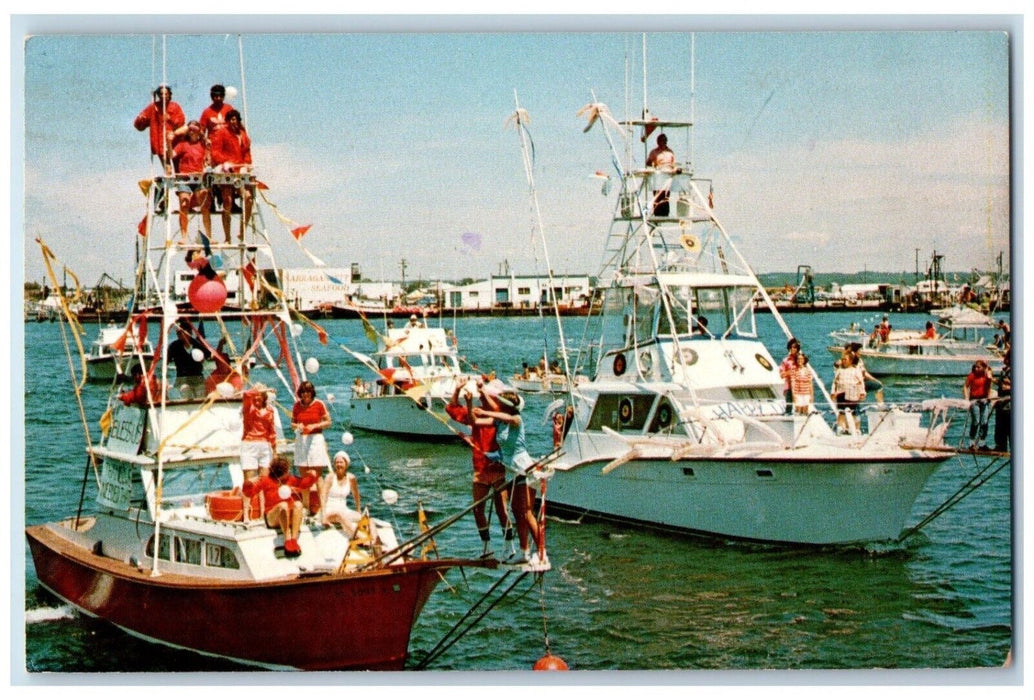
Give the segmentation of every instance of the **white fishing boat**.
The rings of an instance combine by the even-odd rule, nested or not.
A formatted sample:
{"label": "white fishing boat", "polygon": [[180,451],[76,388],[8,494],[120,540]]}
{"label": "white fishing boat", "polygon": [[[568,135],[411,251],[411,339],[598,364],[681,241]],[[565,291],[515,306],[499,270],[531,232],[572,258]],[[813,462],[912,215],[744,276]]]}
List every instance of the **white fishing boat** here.
{"label": "white fishing boat", "polygon": [[513,374],[509,383],[518,390],[527,393],[543,393],[560,394],[567,393],[570,388],[567,375],[562,372],[548,371],[542,373],[537,370],[526,372],[520,372]]}
{"label": "white fishing boat", "polygon": [[[817,376],[813,377],[819,402],[809,414],[787,414],[778,360],[759,339],[753,301],[760,298],[788,338],[791,331],[713,210],[711,180],[694,176],[694,163],[687,158],[659,168],[645,165],[652,134],[666,133],[671,144],[690,144],[691,121],[657,119],[643,109],[643,117],[616,122],[602,102],[583,109],[606,134],[616,174],[617,198],[599,280],[605,291],[602,317],[589,319],[586,372],[592,377],[571,390],[575,418],[555,460],[549,490],[551,512],[645,525],[651,528],[770,543],[829,545],[887,540],[898,537],[924,484],[948,455],[939,450],[946,425],[920,425],[920,415],[887,407],[844,436],[834,432],[831,399]],[[619,155],[610,134],[617,129],[630,145],[644,144],[641,155]]]}
{"label": "white fishing boat", "polygon": [[[68,471],[83,475],[83,495],[94,495],[97,504],[51,522],[28,525],[26,535],[39,585],[88,616],[101,618],[144,640],[269,669],[404,669],[410,635],[419,613],[446,571],[456,566],[497,567],[493,559],[428,558],[420,548],[440,527],[429,528],[403,543],[391,523],[364,512],[354,532],[323,524],[310,503],[293,537],[266,522],[264,503],[274,497],[298,513],[309,486],[290,477],[245,484],[242,466],[242,390],[260,381],[289,398],[319,365],[302,355],[303,332],[285,295],[260,201],[248,219],[235,209],[231,215],[234,243],[204,245],[180,239],[179,226],[157,199],[181,183],[161,173],[150,180],[146,220],[136,241],[137,298],[156,300],[156,305],[134,310],[128,327],[149,323],[158,330],[159,347],[165,347],[178,328],[189,330],[192,341],[215,353],[225,346],[206,397],[181,398],[173,391],[166,352],[142,363],[145,374],[133,388],[113,383],[98,442],[84,434],[90,469],[68,462]],[[194,252],[249,281],[239,286],[237,304],[229,307],[222,275],[206,276],[201,266],[184,301],[176,292],[175,281],[186,268],[185,254]],[[231,186],[239,196],[258,185],[254,172],[206,175],[206,184]],[[415,346],[434,359],[449,357],[443,334],[427,330]],[[292,441],[275,420],[275,455],[291,457]],[[40,240],[48,266],[57,256]],[[198,331],[203,322],[209,330],[208,338]],[[384,503],[395,502],[385,490]]]}
{"label": "white fishing boat", "polygon": [[972,308],[959,306],[934,312],[937,320],[932,322],[936,337],[925,337],[924,331],[891,329],[884,341],[861,329],[834,330],[830,335],[834,342],[826,349],[838,358],[847,344],[855,344],[868,372],[875,376],[967,376],[976,360],[984,360],[996,373],[1003,366],[1001,349],[993,344],[994,335],[998,330],[994,319]]}
{"label": "white fishing boat", "polygon": [[426,326],[422,321],[412,321],[403,328],[387,328],[380,334],[364,319],[368,335],[374,335],[378,347],[371,357],[341,346],[362,363],[374,377],[353,386],[350,401],[352,427],[375,432],[420,439],[447,440],[469,433],[469,428],[450,419],[445,411],[455,389],[469,378],[462,370],[456,348],[443,328]]}
{"label": "white fishing boat", "polygon": [[86,359],[88,379],[92,381],[112,381],[118,375],[129,375],[133,364],[149,363],[153,357],[153,349],[150,342],[146,337],[141,340],[134,329],[114,324],[108,324],[100,329],[98,336],[92,343]]}

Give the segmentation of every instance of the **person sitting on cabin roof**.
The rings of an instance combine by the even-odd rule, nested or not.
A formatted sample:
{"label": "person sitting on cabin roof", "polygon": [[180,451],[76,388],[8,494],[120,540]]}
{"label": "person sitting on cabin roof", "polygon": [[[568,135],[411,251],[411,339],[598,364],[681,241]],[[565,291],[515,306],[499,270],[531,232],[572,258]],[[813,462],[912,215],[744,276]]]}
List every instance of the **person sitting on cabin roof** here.
{"label": "person sitting on cabin roof", "polygon": [[937,338],[937,334],[932,322],[927,321],[925,325],[925,329],[921,339],[928,340],[932,340]]}
{"label": "person sitting on cabin roof", "polygon": [[302,553],[297,541],[303,516],[303,507],[298,498],[298,492],[307,492],[317,479],[312,474],[297,478],[290,474],[287,460],[280,456],[272,460],[268,475],[261,475],[244,482],[242,489],[245,497],[249,498],[260,492],[264,494],[265,502],[265,521],[268,527],[281,529],[284,536],[284,555],[293,559]]}
{"label": "person sitting on cabin roof", "polygon": [[[350,456],[344,451],[339,451],[334,455],[332,472],[324,479],[319,492],[321,505],[322,523],[328,526],[339,524],[350,538],[354,537],[362,517],[360,493],[356,476],[349,472]],[[354,508],[348,506],[348,496],[352,497]]]}
{"label": "person sitting on cabin roof", "polygon": [[407,328],[419,328],[423,327],[423,323],[419,320],[416,314],[412,314],[406,327]]}
{"label": "person sitting on cabin roof", "polygon": [[156,378],[152,375],[146,378],[143,368],[138,363],[131,368],[131,376],[133,383],[133,388],[119,394],[119,399],[127,406],[135,405],[141,408],[146,408],[153,403],[160,400],[160,385]]}

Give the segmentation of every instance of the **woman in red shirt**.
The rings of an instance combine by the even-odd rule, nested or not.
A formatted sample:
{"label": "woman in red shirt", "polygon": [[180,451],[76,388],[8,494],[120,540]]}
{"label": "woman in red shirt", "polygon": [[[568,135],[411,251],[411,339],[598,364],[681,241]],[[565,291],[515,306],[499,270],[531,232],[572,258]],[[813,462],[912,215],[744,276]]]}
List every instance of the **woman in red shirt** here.
{"label": "woman in red shirt", "polygon": [[297,400],[292,409],[291,426],[295,433],[295,441],[294,464],[301,476],[311,472],[317,482],[316,493],[310,496],[310,509],[313,513],[319,509],[318,488],[322,486],[322,473],[330,468],[329,454],[323,431],[332,426],[332,420],[326,405],[315,397],[316,392],[313,384],[307,380],[299,384],[297,391]]}
{"label": "woman in red shirt", "polygon": [[242,395],[243,432],[241,443],[241,464],[246,480],[254,477],[257,469],[267,475],[275,452],[277,437],[275,427],[275,416],[274,409],[268,405],[268,390],[263,384],[256,384]]}
{"label": "woman in red shirt", "polygon": [[278,457],[272,461],[268,475],[261,475],[243,483],[243,494],[250,499],[254,494],[263,493],[265,501],[265,522],[270,527],[279,527],[284,534],[284,552],[286,557],[292,558],[300,556],[301,550],[297,541],[303,515],[303,509],[297,494],[306,490],[316,481],[313,476],[305,476],[300,479],[289,474],[289,466],[286,460]]}
{"label": "woman in red shirt", "polygon": [[993,376],[989,366],[982,360],[977,360],[965,380],[963,388],[963,397],[969,401],[970,425],[969,436],[971,449],[984,449],[988,428],[988,424],[990,413],[990,390]]}

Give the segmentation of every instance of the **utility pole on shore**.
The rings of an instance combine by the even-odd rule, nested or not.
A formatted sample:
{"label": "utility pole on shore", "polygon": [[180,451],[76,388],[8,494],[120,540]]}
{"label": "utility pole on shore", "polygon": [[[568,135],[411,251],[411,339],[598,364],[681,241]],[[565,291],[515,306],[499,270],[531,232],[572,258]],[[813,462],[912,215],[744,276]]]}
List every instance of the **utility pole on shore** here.
{"label": "utility pole on shore", "polygon": [[405,258],[402,258],[400,261],[401,272],[402,278],[401,287],[402,285],[403,292],[405,292],[405,274],[407,266],[407,262]]}

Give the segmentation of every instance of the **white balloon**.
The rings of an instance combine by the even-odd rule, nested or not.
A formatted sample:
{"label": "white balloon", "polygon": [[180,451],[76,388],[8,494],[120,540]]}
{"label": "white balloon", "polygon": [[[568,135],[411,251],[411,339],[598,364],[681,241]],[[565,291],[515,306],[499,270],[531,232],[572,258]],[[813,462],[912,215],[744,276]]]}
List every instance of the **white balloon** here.
{"label": "white balloon", "polygon": [[296,338],[301,336],[304,330],[302,325],[296,323],[291,326],[292,335]]}
{"label": "white balloon", "polygon": [[390,489],[383,489],[381,495],[383,500],[386,504],[390,505],[394,505],[398,501],[399,495],[396,490]]}
{"label": "white balloon", "polygon": [[313,357],[309,357],[305,362],[305,369],[307,373],[312,374],[316,374],[318,371],[320,366],[318,360]]}
{"label": "white balloon", "polygon": [[328,393],[326,394],[326,398],[329,403],[333,403],[335,399],[335,397],[333,393]]}
{"label": "white balloon", "polygon": [[225,91],[224,100],[232,100],[238,95],[238,91],[236,87],[232,86],[226,86]]}
{"label": "white balloon", "polygon": [[191,358],[196,362],[202,362],[204,359],[204,355],[203,351],[197,348],[191,349]]}
{"label": "white balloon", "polygon": [[291,496],[291,488],[286,485],[281,485],[278,490],[278,496],[283,500],[288,500]]}
{"label": "white balloon", "polygon": [[354,437],[351,433],[346,431],[342,436],[341,440],[344,445],[351,445],[354,441]]}
{"label": "white balloon", "polygon": [[215,386],[217,392],[221,397],[226,398],[232,396],[235,391],[233,385],[227,382],[221,382]]}

